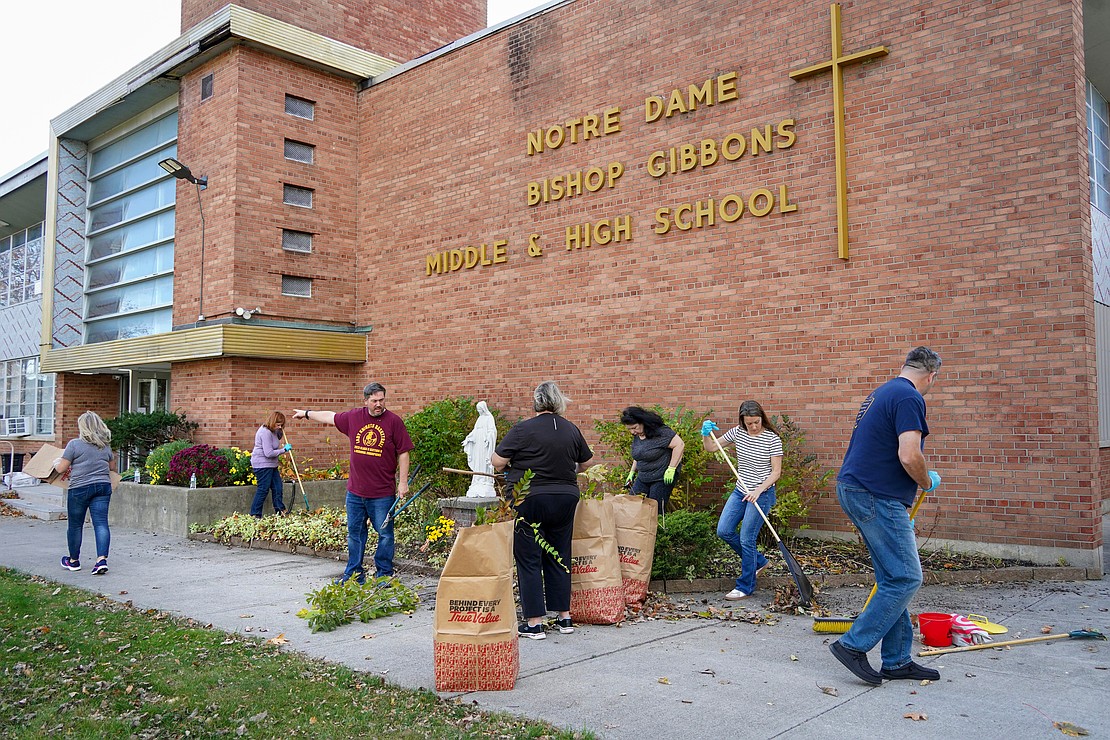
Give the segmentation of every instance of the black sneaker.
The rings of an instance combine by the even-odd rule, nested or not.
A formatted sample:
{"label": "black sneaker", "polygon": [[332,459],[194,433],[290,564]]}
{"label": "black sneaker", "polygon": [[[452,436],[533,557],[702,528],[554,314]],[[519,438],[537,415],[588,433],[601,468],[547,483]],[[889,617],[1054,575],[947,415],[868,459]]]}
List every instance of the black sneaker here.
{"label": "black sneaker", "polygon": [[107,559],[105,558],[103,559],[99,559],[95,564],[91,572],[95,575],[102,575],[108,572],[108,566]]}
{"label": "black sneaker", "polygon": [[560,633],[565,634],[570,634],[574,632],[574,627],[571,618],[562,618],[556,619],[555,623]]}
{"label": "black sneaker", "polygon": [[518,637],[536,640],[540,640],[545,639],[544,627],[543,627],[542,623],[530,627],[527,623],[521,623],[518,627]]}
{"label": "black sneaker", "polygon": [[81,565],[78,559],[73,559],[68,556],[63,556],[61,559],[61,567],[71,571],[81,571]]}
{"label": "black sneaker", "polygon": [[829,646],[832,653],[839,661],[855,675],[866,683],[873,685],[881,685],[882,679],[880,673],[874,670],[868,661],[866,653],[848,648],[836,640]]}
{"label": "black sneaker", "polygon": [[880,673],[882,677],[891,680],[900,680],[904,679],[937,681],[941,678],[939,672],[933,669],[922,666],[916,663],[912,661],[905,666],[895,669],[882,669]]}

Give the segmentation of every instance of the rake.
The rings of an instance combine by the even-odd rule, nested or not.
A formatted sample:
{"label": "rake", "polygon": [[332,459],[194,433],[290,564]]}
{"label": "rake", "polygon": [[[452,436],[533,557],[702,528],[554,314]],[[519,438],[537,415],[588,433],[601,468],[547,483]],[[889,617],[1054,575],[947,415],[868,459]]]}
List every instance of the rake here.
{"label": "rake", "polygon": [[[774,538],[784,559],[788,569],[798,588],[801,604],[807,607],[812,605],[814,594],[813,586],[778,534],[761,508],[757,504],[753,507],[758,511]],[[739,488],[747,495],[751,494],[741,479],[735,466],[725,451],[718,438],[710,431],[709,435],[716,445],[719,452],[734,474]]]}
{"label": "rake", "polygon": [[1067,633],[1046,635],[1028,638],[1024,638],[957,647],[932,649],[919,651],[917,656],[931,656],[943,654],[1009,646],[1064,639],[1086,639],[1107,640],[1106,636],[1100,632],[1093,630],[1075,630]]}

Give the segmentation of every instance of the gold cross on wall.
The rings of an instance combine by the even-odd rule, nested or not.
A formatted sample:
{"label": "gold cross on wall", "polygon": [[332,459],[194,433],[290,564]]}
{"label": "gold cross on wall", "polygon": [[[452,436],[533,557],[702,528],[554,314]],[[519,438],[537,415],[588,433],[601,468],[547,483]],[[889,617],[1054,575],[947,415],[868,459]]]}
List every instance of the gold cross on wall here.
{"label": "gold cross on wall", "polygon": [[832,37],[832,59],[806,68],[791,72],[790,77],[796,81],[826,70],[832,70],[833,80],[836,186],[837,192],[838,256],[846,261],[849,257],[846,162],[844,123],[844,85],[843,66],[884,56],[890,51],[886,46],[880,46],[845,56],[842,55],[841,16],[841,5],[835,2],[830,8]]}

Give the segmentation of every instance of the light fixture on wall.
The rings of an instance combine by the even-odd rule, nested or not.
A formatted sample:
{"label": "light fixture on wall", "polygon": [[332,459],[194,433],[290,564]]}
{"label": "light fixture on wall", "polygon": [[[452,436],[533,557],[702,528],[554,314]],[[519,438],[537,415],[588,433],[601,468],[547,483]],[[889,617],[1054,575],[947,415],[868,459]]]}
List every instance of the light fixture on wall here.
{"label": "light fixture on wall", "polygon": [[205,225],[200,191],[207,188],[208,181],[207,177],[200,177],[194,176],[189,168],[173,158],[168,158],[159,162],[159,166],[174,177],[195,184],[197,189],[198,209],[201,227],[200,238],[201,247],[200,254],[200,280],[198,292],[199,309],[197,323],[202,323],[205,319],[203,308],[203,296],[205,284],[204,276],[205,260]]}
{"label": "light fixture on wall", "polygon": [[235,310],[236,315],[239,316],[245,320],[249,320],[255,315],[261,313],[261,309],[257,307],[252,310],[243,309],[242,307],[237,307]]}

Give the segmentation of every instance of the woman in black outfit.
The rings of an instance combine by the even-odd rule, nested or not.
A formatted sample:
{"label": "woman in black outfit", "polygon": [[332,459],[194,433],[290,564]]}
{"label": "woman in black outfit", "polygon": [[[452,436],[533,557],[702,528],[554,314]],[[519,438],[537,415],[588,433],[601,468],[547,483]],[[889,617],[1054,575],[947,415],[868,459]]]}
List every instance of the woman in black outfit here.
{"label": "woman in black outfit", "polygon": [[516,512],[527,522],[538,525],[538,534],[553,546],[565,567],[538,546],[530,526],[519,524],[514,539],[514,551],[524,623],[518,626],[518,635],[531,639],[545,639],[543,621],[549,609],[558,612],[556,624],[560,632],[566,634],[573,632],[570,610],[571,579],[569,570],[574,517],[579,497],[577,473],[583,471],[592,454],[579,429],[563,417],[568,400],[553,381],[545,381],[536,388],[533,395],[536,416],[514,425],[496,448],[490,460],[497,471],[507,470],[506,482],[513,486],[530,469],[533,474],[528,493]]}

